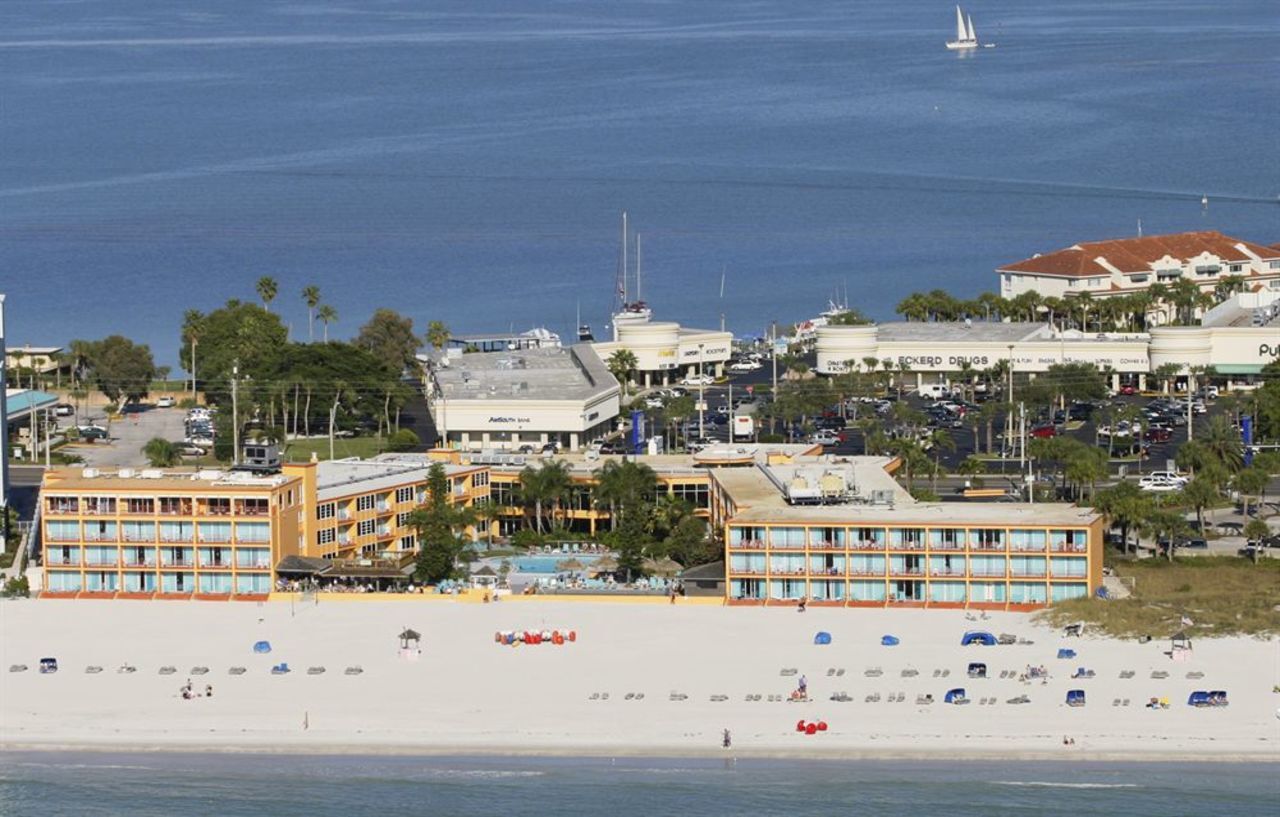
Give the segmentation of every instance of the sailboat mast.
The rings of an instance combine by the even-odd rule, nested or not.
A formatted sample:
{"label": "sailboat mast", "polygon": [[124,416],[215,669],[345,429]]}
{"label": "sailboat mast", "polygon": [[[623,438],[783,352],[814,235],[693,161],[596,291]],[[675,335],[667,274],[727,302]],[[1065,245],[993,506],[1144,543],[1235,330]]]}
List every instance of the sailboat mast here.
{"label": "sailboat mast", "polygon": [[641,293],[641,271],[640,248],[640,234],[637,232],[637,241],[636,245],[637,251],[637,300],[643,301],[643,297]]}
{"label": "sailboat mast", "polygon": [[628,301],[628,284],[627,280],[628,270],[628,216],[625,209],[622,214],[622,252],[621,275],[621,289],[622,305],[624,309]]}
{"label": "sailboat mast", "polygon": [[967,39],[970,41],[976,42],[976,35],[973,24],[971,15],[967,15]]}
{"label": "sailboat mast", "polygon": [[957,41],[962,42],[967,39],[967,33],[963,13],[958,5],[956,7],[957,33]]}

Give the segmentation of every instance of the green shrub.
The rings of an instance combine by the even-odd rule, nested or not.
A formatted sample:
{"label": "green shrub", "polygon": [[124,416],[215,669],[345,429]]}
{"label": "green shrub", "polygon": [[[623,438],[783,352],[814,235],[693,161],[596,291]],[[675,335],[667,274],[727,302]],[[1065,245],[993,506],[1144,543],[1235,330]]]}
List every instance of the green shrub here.
{"label": "green shrub", "polygon": [[388,450],[392,452],[402,452],[412,450],[420,445],[420,438],[416,433],[408,429],[401,429],[390,435],[387,445]]}
{"label": "green shrub", "polygon": [[780,434],[760,434],[758,437],[758,442],[761,443],[778,444],[785,443],[785,437]]}
{"label": "green shrub", "polygon": [[8,580],[0,591],[0,595],[11,598],[14,597],[29,597],[30,592],[28,580],[26,576],[19,576]]}
{"label": "green shrub", "polygon": [[542,543],[543,537],[535,531],[531,529],[521,529],[513,535],[511,541],[514,546],[518,548],[530,548],[540,546]]}

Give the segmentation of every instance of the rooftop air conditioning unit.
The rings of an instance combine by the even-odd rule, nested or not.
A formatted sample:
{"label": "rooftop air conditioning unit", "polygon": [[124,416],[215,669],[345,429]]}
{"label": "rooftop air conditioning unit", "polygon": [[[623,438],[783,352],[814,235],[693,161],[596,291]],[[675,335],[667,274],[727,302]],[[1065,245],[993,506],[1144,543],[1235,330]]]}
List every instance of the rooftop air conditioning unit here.
{"label": "rooftop air conditioning unit", "polygon": [[145,469],[140,472],[140,477],[146,479],[159,479],[163,477],[163,471],[156,469]]}
{"label": "rooftop air conditioning unit", "polygon": [[83,468],[83,477],[91,479],[98,477],[100,473],[99,469],[95,468]]}
{"label": "rooftop air conditioning unit", "polygon": [[121,478],[131,478],[135,476],[135,471],[131,468],[120,468],[117,473],[117,476]]}

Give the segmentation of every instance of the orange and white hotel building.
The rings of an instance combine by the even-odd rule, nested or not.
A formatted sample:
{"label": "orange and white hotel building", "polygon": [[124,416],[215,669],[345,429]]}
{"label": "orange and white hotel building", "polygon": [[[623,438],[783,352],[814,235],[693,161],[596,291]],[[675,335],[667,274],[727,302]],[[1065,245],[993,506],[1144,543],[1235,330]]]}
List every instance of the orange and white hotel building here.
{"label": "orange and white hotel building", "polygon": [[[263,476],[220,470],[58,468],[45,473],[41,496],[44,595],[53,597],[263,599],[275,588],[276,566],[287,555],[341,559],[381,557],[408,561],[417,547],[414,530],[408,524],[408,514],[427,499],[427,478],[432,459],[423,455],[386,455],[370,460],[344,460],[283,465],[281,473]],[[488,502],[488,468],[444,463],[452,503],[470,506]]]}
{"label": "orange and white hotel building", "polygon": [[712,516],[725,537],[726,595],[729,604],[784,605],[806,600],[813,605],[860,607],[919,607],[1029,610],[1095,593],[1102,582],[1103,518],[1094,511],[1064,504],[916,502],[889,474],[897,461],[876,457],[854,457],[846,459],[804,458],[785,464],[758,463],[755,468],[712,471]]}

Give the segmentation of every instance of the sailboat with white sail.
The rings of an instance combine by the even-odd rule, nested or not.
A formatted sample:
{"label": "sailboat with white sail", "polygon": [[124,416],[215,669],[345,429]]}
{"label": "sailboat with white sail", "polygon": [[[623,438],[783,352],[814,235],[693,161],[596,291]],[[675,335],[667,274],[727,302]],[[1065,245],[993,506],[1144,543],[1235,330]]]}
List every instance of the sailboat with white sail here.
{"label": "sailboat with white sail", "polygon": [[947,42],[946,47],[950,50],[960,50],[975,49],[979,46],[971,15],[965,14],[957,4],[956,9],[956,23],[957,29],[956,40]]}

